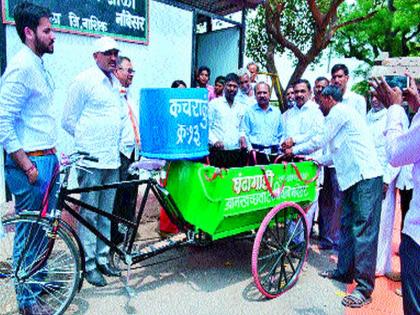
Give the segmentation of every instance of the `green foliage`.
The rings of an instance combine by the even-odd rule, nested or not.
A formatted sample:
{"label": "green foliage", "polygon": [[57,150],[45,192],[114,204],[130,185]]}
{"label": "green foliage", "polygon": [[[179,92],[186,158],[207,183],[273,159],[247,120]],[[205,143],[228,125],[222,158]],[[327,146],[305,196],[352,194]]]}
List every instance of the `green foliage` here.
{"label": "green foliage", "polygon": [[[419,20],[420,14],[420,4],[418,0],[393,0],[395,11],[390,11],[387,1],[382,1],[383,5],[375,16],[370,19],[360,23],[350,25],[339,30],[333,43],[333,48],[337,54],[347,57],[355,57],[372,65],[381,51],[389,52],[391,57],[402,56],[420,56],[419,38],[420,24]],[[365,14],[374,4],[372,0],[357,0],[353,5],[340,5],[340,14],[350,19],[361,14]]]}
{"label": "green foliage", "polygon": [[[312,38],[314,34],[314,22],[305,0],[284,0],[285,8],[282,17],[281,29],[286,39],[292,42],[299,47],[302,52],[306,51],[310,48]],[[266,21],[265,12],[263,6],[259,6],[254,13],[248,14],[247,21],[247,36],[246,55],[256,62],[260,63],[264,68],[266,64],[266,59],[265,57],[270,39],[266,31],[265,25]],[[295,58],[292,54],[283,47],[277,44],[274,51],[279,54],[288,53],[290,58]],[[327,0],[321,0],[320,2],[327,2]],[[277,2],[283,2],[281,0]]]}

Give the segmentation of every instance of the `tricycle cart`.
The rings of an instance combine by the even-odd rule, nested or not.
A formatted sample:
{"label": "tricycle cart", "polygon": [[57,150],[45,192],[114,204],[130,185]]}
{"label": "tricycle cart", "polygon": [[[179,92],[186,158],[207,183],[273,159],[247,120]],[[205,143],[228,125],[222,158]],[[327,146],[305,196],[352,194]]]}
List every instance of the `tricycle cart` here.
{"label": "tricycle cart", "polygon": [[[161,182],[155,176],[163,171],[151,163],[138,163],[137,168],[147,169],[149,176],[145,179],[85,188],[69,189],[67,185],[70,167],[82,159],[90,159],[84,154],[76,154],[66,161],[63,168],[64,177],[59,192],[57,209],[51,213],[44,212],[25,212],[11,218],[3,217],[0,233],[0,309],[8,315],[17,311],[16,298],[26,290],[42,289],[42,294],[35,301],[40,305],[48,305],[51,314],[62,314],[68,307],[76,292],[82,286],[84,270],[84,254],[81,243],[75,231],[61,219],[61,209],[65,209],[77,220],[111,247],[112,261],[116,264],[127,265],[127,279],[132,265],[174,247],[191,244],[202,245],[219,239],[246,234],[255,234],[252,256],[252,273],[257,287],[262,294],[269,298],[273,298],[285,292],[295,284],[306,258],[308,242],[308,233],[304,210],[316,199],[318,167],[313,161],[308,161],[239,167],[225,169],[190,161],[179,161],[168,163],[165,168],[166,178]],[[74,195],[79,193],[128,186],[145,185],[144,195],[141,200],[140,209],[133,222],[113,215],[78,200]],[[150,193],[154,195],[181,232],[167,239],[139,248],[134,245],[137,230]],[[78,205],[118,223],[126,236],[123,244],[114,244],[76,212],[73,205]],[[26,228],[27,238],[21,251],[17,253],[13,245],[16,240],[16,228]],[[42,240],[36,243],[33,239]]]}

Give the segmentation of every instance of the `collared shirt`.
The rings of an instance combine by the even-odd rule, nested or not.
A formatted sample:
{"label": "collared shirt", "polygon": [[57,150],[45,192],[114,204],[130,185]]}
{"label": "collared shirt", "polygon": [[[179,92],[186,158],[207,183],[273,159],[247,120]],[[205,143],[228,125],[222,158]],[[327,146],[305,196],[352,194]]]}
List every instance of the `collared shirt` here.
{"label": "collared shirt", "polygon": [[231,107],[224,96],[219,98],[215,99],[209,103],[209,144],[212,145],[218,141],[222,141],[226,150],[237,149],[240,147],[239,142],[240,137],[246,135],[240,131],[240,125],[247,107],[235,99]]}
{"label": "collared shirt", "polygon": [[136,147],[136,142],[135,131],[132,120],[130,116],[130,107],[131,109],[131,114],[136,125],[136,132],[139,133],[138,107],[131,97],[129,92],[124,88],[120,86],[120,93],[122,100],[121,105],[122,103],[122,126],[120,146],[120,152],[128,158],[130,158],[132,154]]}
{"label": "collared shirt", "polygon": [[248,95],[243,93],[242,91],[238,91],[238,92],[235,98],[238,102],[240,102],[247,107],[250,107],[256,104],[257,104],[256,98],[253,96],[248,96]]}
{"label": "collared shirt", "polygon": [[88,161],[84,161],[84,165],[89,167],[103,169],[114,169],[120,166],[119,149],[122,122],[121,118],[123,105],[121,103],[122,100],[119,91],[119,81],[112,75],[112,84],[105,74],[96,65],[78,75],[75,80],[70,86],[67,101],[65,105],[62,121],[62,126],[70,135],[74,136],[76,150],[84,151],[99,159],[98,163]]}
{"label": "collared shirt", "polygon": [[282,137],[283,131],[281,112],[278,108],[269,105],[267,109],[263,110],[258,104],[254,104],[253,106],[249,107],[245,113],[241,126],[241,130],[244,130],[249,143],[265,146],[279,145]]}
{"label": "collared shirt", "polygon": [[362,96],[347,89],[346,89],[345,93],[344,93],[342,102],[343,104],[352,106],[362,117],[366,117],[367,111],[367,106],[365,98]]}
{"label": "collared shirt", "polygon": [[[387,109],[383,108],[379,110],[372,108],[367,115],[367,121],[370,132],[374,141],[376,152],[378,156],[379,161],[383,169],[384,175],[384,183],[389,184],[397,177],[400,171],[400,167],[393,167],[388,163],[388,159],[386,155],[384,130],[386,126],[387,113]],[[407,117],[404,126],[405,130],[409,129],[408,128],[408,119]]]}
{"label": "collared shirt", "polygon": [[296,105],[288,110],[285,116],[284,129],[285,130],[284,135],[286,139],[291,137],[295,143],[292,151],[296,154],[310,155],[316,159],[320,159],[321,152],[320,148],[321,144],[324,121],[324,117],[318,106],[315,102],[309,100],[300,108]]}
{"label": "collared shirt", "polygon": [[327,165],[333,162],[336,169],[338,183],[342,191],[346,190],[361,180],[374,178],[383,175],[382,167],[378,160],[373,140],[371,136],[365,119],[355,111],[355,108],[339,103],[332,107],[325,121],[322,143],[324,145],[328,144],[330,154],[322,157],[320,161],[322,164]]}
{"label": "collared shirt", "polygon": [[32,151],[52,148],[56,145],[57,139],[57,126],[56,119],[57,115],[56,110],[53,106],[53,96],[54,84],[51,77],[45,69],[41,58],[34,54],[32,50],[25,45],[12,59],[9,63],[0,83],[0,142],[8,153],[17,152],[20,148],[27,152]]}
{"label": "collared shirt", "polygon": [[400,166],[413,164],[413,196],[408,213],[406,215],[404,223],[403,233],[411,237],[416,243],[420,245],[420,149],[420,109],[415,115],[407,132],[403,132],[403,121],[406,114],[403,108],[398,105],[393,105],[388,109],[387,124],[385,132],[387,155],[392,166]]}

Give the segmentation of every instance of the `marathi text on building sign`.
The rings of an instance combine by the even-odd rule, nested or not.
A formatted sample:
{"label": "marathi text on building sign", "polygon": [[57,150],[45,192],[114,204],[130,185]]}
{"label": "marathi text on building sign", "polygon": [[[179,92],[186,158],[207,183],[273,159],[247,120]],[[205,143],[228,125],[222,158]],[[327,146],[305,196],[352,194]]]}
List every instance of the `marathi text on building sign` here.
{"label": "marathi text on building sign", "polygon": [[119,25],[123,27],[127,27],[130,29],[139,30],[144,31],[145,25],[145,19],[146,18],[131,14],[130,12],[126,10],[122,10],[122,12],[117,12],[115,22]]}
{"label": "marathi text on building sign", "polygon": [[134,10],[135,10],[136,6],[136,0],[109,0],[107,1],[109,5],[120,7],[130,8]]}
{"label": "marathi text on building sign", "polygon": [[97,31],[106,32],[108,29],[108,23],[103,21],[100,21],[96,16],[92,15],[88,18],[82,18],[78,16],[73,12],[69,12],[68,18],[70,27],[83,29],[91,31]]}
{"label": "marathi text on building sign", "polygon": [[[236,177],[232,179],[233,183],[233,190],[236,194],[240,194],[242,192],[248,192],[252,190],[257,190],[255,191],[263,190],[267,190],[266,182],[265,181],[263,173],[262,175],[246,176],[240,177]],[[274,173],[270,170],[266,170],[266,175],[267,179],[271,186],[273,186]]]}
{"label": "marathi text on building sign", "polygon": [[201,146],[201,138],[200,140],[201,132],[200,134],[201,129],[207,129],[208,123],[208,108],[207,101],[203,100],[195,99],[169,99],[169,112],[171,116],[177,118],[181,115],[185,115],[189,117],[201,119],[200,123],[192,124],[178,124],[177,133],[177,140],[176,144],[182,144],[186,143],[189,144],[193,143],[197,146]]}

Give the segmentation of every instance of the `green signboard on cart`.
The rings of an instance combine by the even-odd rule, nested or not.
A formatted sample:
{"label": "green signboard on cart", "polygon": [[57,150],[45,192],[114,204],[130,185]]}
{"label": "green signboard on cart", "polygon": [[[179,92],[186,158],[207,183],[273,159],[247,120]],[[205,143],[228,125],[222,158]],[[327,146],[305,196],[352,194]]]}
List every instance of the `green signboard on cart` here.
{"label": "green signboard on cart", "polygon": [[[49,0],[33,0],[32,2],[49,8],[52,12],[51,21],[55,30],[60,32],[64,32],[90,36],[110,36],[118,40],[143,44],[148,44],[149,32],[149,0],[73,0],[69,1]],[[2,0],[2,7],[3,23],[8,24],[13,24],[13,7],[22,0]]]}

